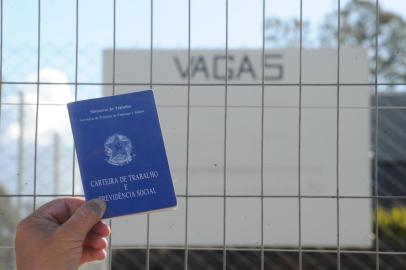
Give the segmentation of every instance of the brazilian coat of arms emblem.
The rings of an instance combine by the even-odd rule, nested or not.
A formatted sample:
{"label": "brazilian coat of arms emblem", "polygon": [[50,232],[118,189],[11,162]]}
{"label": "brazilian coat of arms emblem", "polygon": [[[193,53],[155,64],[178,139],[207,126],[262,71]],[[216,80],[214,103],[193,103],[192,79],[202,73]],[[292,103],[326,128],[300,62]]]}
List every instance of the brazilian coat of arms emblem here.
{"label": "brazilian coat of arms emblem", "polygon": [[135,156],[132,152],[133,152],[131,140],[125,136],[117,133],[109,136],[104,144],[105,155],[106,155],[105,161],[110,164],[116,166],[123,166],[128,164],[132,161]]}

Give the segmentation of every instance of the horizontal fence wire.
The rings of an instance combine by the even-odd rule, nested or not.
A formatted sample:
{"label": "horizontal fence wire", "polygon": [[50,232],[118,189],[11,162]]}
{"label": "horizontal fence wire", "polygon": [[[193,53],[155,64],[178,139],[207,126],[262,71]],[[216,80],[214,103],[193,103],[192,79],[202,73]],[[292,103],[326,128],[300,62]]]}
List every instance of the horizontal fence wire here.
{"label": "horizontal fence wire", "polygon": [[[229,194],[225,195],[204,194],[198,195],[200,194],[192,195],[194,194],[184,195],[179,194],[175,196],[178,198],[263,198],[287,198],[320,199],[337,199],[335,198],[344,199],[397,199],[401,200],[406,199],[406,195],[381,195],[373,196],[375,195],[369,196],[348,196],[342,195],[338,196],[334,195],[303,195],[299,196],[295,195],[265,195],[267,194],[261,195],[233,195]],[[40,194],[0,194],[0,198],[5,197],[3,198],[18,197],[45,197],[49,198],[56,197],[66,197],[73,196],[70,194]],[[79,194],[75,193],[75,197],[84,197],[84,194]]]}
{"label": "horizontal fence wire", "polygon": [[[369,107],[363,106],[339,106],[340,110],[344,110],[349,109],[347,110],[355,109],[370,110],[375,112],[375,110],[380,111],[405,110],[406,106],[367,106]],[[331,110],[335,110],[338,108],[335,106],[310,106],[302,105],[301,108],[304,109],[314,109]],[[265,105],[264,108],[269,109],[298,109],[298,106],[283,106],[269,105]],[[19,105],[28,106],[36,106],[38,103],[22,103],[4,102],[0,105],[13,106],[21,106]],[[262,109],[262,105],[228,105],[227,108],[253,108]],[[189,105],[190,109],[191,108],[224,108],[224,106],[220,105]],[[157,104],[156,107],[159,108],[187,108],[188,105],[173,105]],[[56,103],[39,103],[38,106],[66,106],[66,104]]]}
{"label": "horizontal fence wire", "polygon": [[[337,255],[337,249],[329,248],[322,249],[320,248],[316,248],[312,249],[308,248],[304,248],[300,249],[296,248],[272,248],[264,247],[264,252],[281,252],[294,253],[298,253],[301,249],[303,253],[311,253],[330,254]],[[393,255],[406,256],[406,251],[384,251],[364,250],[348,249],[342,248],[339,253],[346,254],[355,254],[388,255]],[[123,246],[117,245],[111,248],[112,251],[117,250],[146,250],[147,246],[142,245],[132,246]],[[201,247],[189,246],[189,251],[223,251],[223,247],[213,247],[207,246]],[[262,247],[227,247],[227,251],[245,251],[260,252],[262,249]],[[184,250],[184,247],[174,246],[158,246],[160,247],[151,246],[149,250]],[[0,250],[3,249],[14,249],[13,245],[0,246]]]}
{"label": "horizontal fence wire", "polygon": [[[236,83],[228,82],[227,86],[280,86],[335,86],[339,85],[340,86],[406,86],[406,83],[316,83],[263,83]],[[44,82],[30,82],[24,81],[18,82],[2,81],[1,84],[12,85],[39,85],[71,85],[110,86],[144,86],[151,85],[151,82],[141,82],[137,83],[133,82],[117,82],[113,83],[105,82]],[[191,86],[221,86],[225,87],[227,83],[182,83],[160,82],[153,82],[152,86],[182,86],[186,87]]]}
{"label": "horizontal fence wire", "polygon": [[[354,109],[371,110],[375,112],[375,110],[381,111],[392,110],[405,110],[406,106],[367,106],[369,107],[363,106],[339,106],[340,110],[350,109]],[[301,108],[304,109],[332,109],[336,110],[338,108],[335,106],[310,106],[302,105]],[[268,105],[264,105],[264,108],[269,109],[298,109],[298,106],[284,106]],[[4,102],[0,105],[13,106],[21,106],[19,105],[28,106],[36,106],[38,103],[20,103],[8,102]],[[227,108],[256,108],[261,109],[263,105],[228,105]],[[187,108],[188,105],[183,105],[157,104],[156,107],[159,108]],[[189,105],[190,109],[191,108],[224,108],[224,106],[220,105]],[[66,104],[58,103],[39,103],[38,106],[66,106]]]}

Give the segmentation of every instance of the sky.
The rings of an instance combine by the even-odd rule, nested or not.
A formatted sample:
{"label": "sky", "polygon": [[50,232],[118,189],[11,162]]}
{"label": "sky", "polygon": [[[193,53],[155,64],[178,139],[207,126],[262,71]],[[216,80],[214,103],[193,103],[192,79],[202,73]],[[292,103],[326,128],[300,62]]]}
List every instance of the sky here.
{"label": "sky", "polygon": [[[36,71],[37,64],[38,30],[38,0],[26,0],[12,1],[4,1],[3,36],[3,76],[9,81],[27,81],[29,74]],[[40,40],[41,48],[41,67],[62,69],[70,81],[74,80],[76,35],[76,0],[41,0],[40,16],[41,20]],[[79,68],[78,81],[101,81],[101,54],[103,49],[113,48],[113,0],[80,0],[79,4],[78,31]],[[153,48],[188,48],[188,0],[153,0]],[[151,4],[150,0],[116,0],[116,48],[150,48],[151,42]],[[224,49],[226,32],[225,1],[213,0],[191,0],[191,48],[211,48]],[[228,48],[262,48],[262,0],[229,0],[228,39]],[[316,36],[319,24],[326,15],[337,9],[337,0],[303,0],[303,20],[310,22],[311,26],[309,35]],[[266,0],[266,17],[275,16],[282,19],[300,18],[299,0]],[[379,0],[380,6],[406,17],[406,0]],[[342,0],[340,5],[344,7],[349,0]]]}
{"label": "sky", "polygon": [[[166,47],[187,46],[188,23],[188,4],[186,0],[154,0],[154,45],[158,47]],[[150,0],[116,0],[117,30],[117,47],[150,47]],[[204,47],[224,46],[225,23],[225,1],[211,0],[191,0],[191,19],[192,45]],[[242,47],[246,46],[255,47],[261,45],[262,7],[262,0],[229,0],[229,42],[230,46]],[[79,4],[79,36],[81,44],[94,43],[112,45],[113,36],[113,0],[81,0]],[[74,42],[75,30],[76,2],[71,0],[41,0],[41,38],[44,43],[52,42],[59,43]],[[20,0],[18,1],[4,1],[4,37],[7,44],[20,44],[26,42],[36,46],[37,34],[38,10],[38,0]],[[320,22],[324,15],[337,8],[337,1],[303,0],[303,19],[309,21],[313,24]],[[299,18],[299,0],[266,0],[266,16],[277,16],[284,19],[291,18]],[[379,0],[380,4],[383,8],[406,16],[406,1],[398,0]],[[349,0],[342,0],[341,7],[345,6]]]}

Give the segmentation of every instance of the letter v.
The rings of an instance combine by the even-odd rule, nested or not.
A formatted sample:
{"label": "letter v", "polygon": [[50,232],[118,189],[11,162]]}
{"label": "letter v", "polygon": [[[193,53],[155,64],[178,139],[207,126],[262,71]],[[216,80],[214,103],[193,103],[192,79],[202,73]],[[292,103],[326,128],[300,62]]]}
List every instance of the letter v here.
{"label": "letter v", "polygon": [[[179,59],[178,57],[174,57],[174,60],[178,71],[180,75],[183,79],[186,79],[188,75],[188,63],[186,64],[185,69],[182,69],[182,64],[181,64]],[[191,63],[193,63],[193,57],[191,60]]]}

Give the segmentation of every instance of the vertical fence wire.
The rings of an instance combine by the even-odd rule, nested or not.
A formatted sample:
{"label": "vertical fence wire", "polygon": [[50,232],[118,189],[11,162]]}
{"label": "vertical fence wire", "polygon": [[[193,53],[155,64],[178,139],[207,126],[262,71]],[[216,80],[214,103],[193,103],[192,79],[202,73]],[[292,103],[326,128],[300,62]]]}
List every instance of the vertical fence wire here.
{"label": "vertical fence wire", "polygon": [[264,83],[265,85],[265,5],[265,0],[263,0],[262,3],[262,44],[261,61],[262,71],[261,78],[262,82],[261,89],[261,127],[260,148],[261,146],[260,155],[260,170],[261,192],[261,238],[260,265],[261,270],[264,270],[264,108],[265,88]]}
{"label": "vertical fence wire", "polygon": [[299,263],[298,261],[299,270],[302,270],[303,265],[302,242],[302,216],[301,209],[302,211],[301,198],[301,158],[302,148],[301,141],[302,135],[301,137],[302,131],[302,62],[303,40],[303,0],[300,0],[300,19],[299,23],[300,27],[299,34],[299,92],[298,126],[298,234],[299,256]]}
{"label": "vertical fence wire", "polygon": [[[76,0],[75,15],[75,61],[74,82],[74,101],[77,101],[78,93],[78,55],[79,35],[79,0]],[[76,164],[75,153],[75,144],[73,141],[72,162],[72,197],[76,196],[75,195],[75,168]]]}
{"label": "vertical fence wire", "polygon": [[[116,0],[113,0],[113,45],[112,66],[112,94],[114,97],[116,90],[116,39]],[[112,269],[113,252],[112,245],[112,232],[109,236],[108,257],[108,266],[110,270]],[[111,232],[112,231],[113,223],[112,224],[112,219],[109,219],[109,224]]]}
{"label": "vertical fence wire", "polygon": [[0,127],[1,129],[2,117],[2,105],[3,99],[2,101],[3,87],[3,44],[3,4],[3,0],[1,0],[0,5],[0,17],[1,15],[0,22]]}
{"label": "vertical fence wire", "polygon": [[41,49],[41,0],[38,0],[38,18],[37,24],[38,22],[37,29],[37,75],[36,82],[37,80],[36,89],[36,104],[35,127],[35,136],[34,141],[35,139],[34,148],[34,165],[33,193],[34,197],[33,202],[33,212],[36,208],[37,198],[37,170],[38,148],[38,132],[39,110],[39,103],[40,81],[40,61],[41,53],[40,55]]}
{"label": "vertical fence wire", "polygon": [[337,68],[337,72],[336,103],[337,108],[336,115],[336,211],[337,211],[336,215],[336,219],[337,225],[336,224],[337,236],[337,269],[340,270],[341,268],[341,262],[340,231],[340,183],[339,185],[340,177],[340,64],[341,42],[341,17],[340,12],[341,8],[341,4],[340,0],[338,0],[337,3]]}
{"label": "vertical fence wire", "polygon": [[[149,73],[150,73],[149,81],[149,85],[152,90],[153,80],[153,52],[154,48],[153,43],[154,39],[153,41],[154,13],[154,0],[151,0],[150,3],[150,60],[149,58],[150,64],[150,69]],[[147,244],[146,257],[146,270],[150,270],[150,214],[147,214],[147,233],[146,238],[147,236],[147,241],[146,246]]]}
{"label": "vertical fence wire", "polygon": [[188,61],[188,67],[187,72],[188,70],[187,83],[187,103],[186,136],[186,164],[185,171],[186,169],[185,186],[185,223],[184,256],[184,269],[187,270],[188,268],[188,256],[189,258],[188,249],[188,232],[189,228],[188,225],[189,203],[189,154],[190,132],[190,107],[191,75],[191,0],[188,0],[188,50],[187,55]]}
{"label": "vertical fence wire", "polygon": [[379,31],[379,0],[376,0],[375,15],[375,65],[374,84],[375,82],[374,89],[375,100],[374,109],[375,115],[374,140],[374,191],[375,199],[374,197],[375,211],[375,246],[376,266],[376,270],[380,270],[380,265],[379,248],[380,244],[379,239],[379,232],[378,213],[379,201],[378,197],[379,193],[378,186],[378,141],[379,116],[378,103],[378,68],[379,39],[378,41]]}
{"label": "vertical fence wire", "polygon": [[225,97],[224,104],[224,137],[223,146],[224,144],[223,153],[223,270],[227,270],[227,258],[226,237],[227,215],[227,154],[227,137],[228,103],[228,47],[228,0],[225,0],[225,53],[226,57],[225,66],[225,86],[224,99]]}

